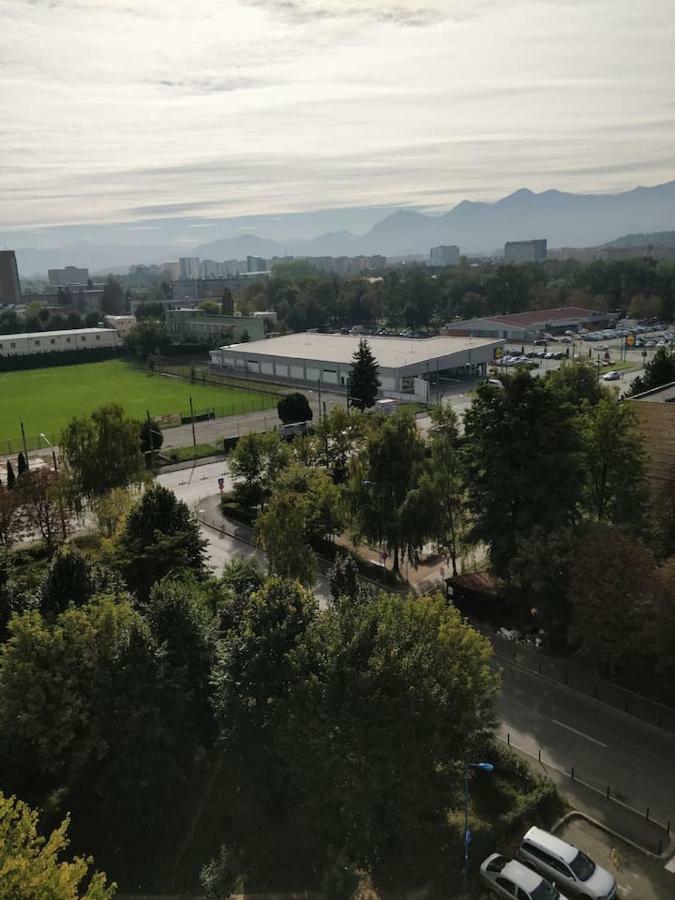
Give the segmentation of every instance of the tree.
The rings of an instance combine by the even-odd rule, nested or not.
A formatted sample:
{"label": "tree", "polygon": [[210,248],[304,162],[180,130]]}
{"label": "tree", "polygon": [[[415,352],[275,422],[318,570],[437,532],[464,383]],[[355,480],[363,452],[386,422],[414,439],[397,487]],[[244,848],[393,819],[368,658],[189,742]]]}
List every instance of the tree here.
{"label": "tree", "polygon": [[379,367],[370,347],[366,339],[361,339],[352,361],[348,382],[348,398],[354,406],[362,410],[374,406],[380,386],[380,382],[378,377]]}
{"label": "tree", "polygon": [[21,500],[19,493],[14,490],[10,490],[0,483],[0,547],[4,547],[9,548],[14,542],[20,534],[22,526],[20,514]]}
{"label": "tree", "polygon": [[66,537],[68,512],[67,499],[63,483],[54,471],[43,467],[26,472],[17,485],[20,492],[22,514],[28,526],[39,533],[46,544],[48,549],[52,549],[60,533],[62,538]]}
{"label": "tree", "polygon": [[607,393],[599,382],[595,368],[583,362],[573,362],[562,365],[559,369],[547,373],[545,377],[550,386],[560,397],[564,401],[579,408],[584,404],[594,406]]}
{"label": "tree", "polygon": [[427,530],[427,523],[416,493],[424,459],[425,450],[413,417],[402,411],[385,418],[368,432],[365,446],[353,462],[351,475],[346,496],[356,533],[371,542],[383,544],[387,552],[393,554],[393,568],[396,573],[402,558],[407,554],[409,558],[422,546]]}
{"label": "tree", "polygon": [[0,547],[0,643],[5,641],[8,635],[8,625],[13,615],[20,614],[29,609],[34,608],[36,600],[32,594],[22,592],[14,578],[14,569],[12,555],[7,549]]}
{"label": "tree", "polygon": [[101,308],[104,314],[115,315],[123,313],[124,309],[124,293],[120,282],[113,275],[109,275],[104,285],[101,302]]}
{"label": "tree", "polygon": [[651,552],[617,528],[601,523],[586,528],[576,547],[570,579],[570,592],[572,615],[571,638],[586,654],[596,661],[602,671],[613,673],[622,668],[637,668],[647,646],[644,641],[645,627],[655,619],[655,592],[657,588],[656,568]]}
{"label": "tree", "polygon": [[259,514],[256,523],[256,535],[268,557],[269,572],[274,575],[289,579],[296,579],[301,583],[309,585],[313,583],[316,571],[316,561],[312,550],[308,542],[308,533],[312,515],[311,504],[308,496],[296,492],[279,490],[273,492],[264,511]]}
{"label": "tree", "polygon": [[171,339],[162,320],[144,318],[139,321],[137,325],[133,327],[124,339],[125,346],[131,354],[141,359],[147,359],[155,355],[161,355],[167,353],[171,345]]}
{"label": "tree", "polygon": [[101,496],[116,488],[125,488],[142,483],[145,477],[145,467],[137,423],[126,416],[122,407],[116,404],[109,404],[94,410],[91,414],[72,419],[61,436],[61,446],[76,492],[85,497],[92,498]]}
{"label": "tree", "polygon": [[479,387],[478,394],[465,416],[464,475],[473,521],[471,537],[488,545],[493,569],[498,576],[505,575],[519,539],[538,525],[549,531],[576,521],[583,482],[580,433],[576,418],[576,410],[543,380],[523,371],[502,378],[502,388],[487,384]]}
{"label": "tree", "polygon": [[651,319],[660,317],[663,312],[663,299],[659,296],[640,293],[632,296],[628,309],[628,317],[634,319]]}
{"label": "tree", "polygon": [[105,591],[118,594],[122,592],[121,582],[114,574],[93,563],[73,545],[62,545],[52,558],[40,591],[40,611],[51,620],[70,606],[81,606],[90,601],[94,595]]}
{"label": "tree", "polygon": [[246,505],[254,506],[263,503],[269,492],[272,480],[287,463],[290,451],[276,432],[258,434],[252,432],[241,437],[229,458],[230,470],[235,479],[235,492],[240,502]]}
{"label": "tree", "polygon": [[152,464],[154,458],[154,454],[161,449],[163,442],[163,434],[160,426],[155,420],[147,419],[140,424],[140,437],[141,451],[148,465]]}
{"label": "tree", "polygon": [[318,422],[315,428],[316,439],[321,448],[324,466],[329,470],[334,482],[341,483],[346,479],[347,474],[348,462],[350,455],[361,448],[365,432],[365,425],[364,418],[357,412],[351,411],[342,406],[336,405]]}
{"label": "tree", "polygon": [[113,536],[134,505],[134,498],[131,492],[125,488],[114,488],[107,493],[94,498],[91,505],[99,530],[102,534],[109,538]]}
{"label": "tree", "polygon": [[8,458],[6,465],[7,477],[7,489],[12,490],[16,483],[16,476],[11,462]]}
{"label": "tree", "polygon": [[295,463],[280,471],[272,484],[272,497],[277,493],[296,493],[306,498],[308,502],[307,506],[306,537],[310,540],[323,540],[342,531],[344,523],[342,512],[342,499],[340,489],[334,484],[325,470]]}
{"label": "tree", "polygon": [[115,895],[116,885],[108,883],[104,873],[89,871],[94,861],[90,858],[75,857],[71,862],[58,859],[68,847],[67,831],[69,826],[68,817],[46,838],[38,833],[38,813],[23,802],[14,797],[7,797],[0,791],[0,871],[2,875],[2,895],[13,900],[35,900],[38,896],[55,900],[107,900]]}
{"label": "tree", "polygon": [[652,360],[646,364],[644,374],[634,379],[628,392],[628,396],[635,396],[642,393],[671,383],[675,381],[675,353],[661,346],[656,352]]}
{"label": "tree", "polygon": [[372,598],[372,593],[360,580],[359,571],[353,556],[341,551],[336,557],[334,564],[329,573],[330,590],[334,604],[349,602],[366,602]]}
{"label": "tree", "polygon": [[654,539],[655,551],[658,557],[664,560],[675,556],[675,475],[666,483],[660,493],[656,496],[653,510],[654,522]]}
{"label": "tree", "polygon": [[313,412],[305,395],[299,392],[296,392],[285,395],[277,404],[277,409],[280,421],[284,424],[311,421],[313,417]]}
{"label": "tree", "polygon": [[19,452],[18,457],[18,476],[19,478],[29,469],[27,460],[23,452]]}
{"label": "tree", "polygon": [[171,491],[159,485],[155,485],[146,491],[127,517],[122,528],[115,541],[114,556],[129,588],[135,591],[141,600],[147,599],[154,584],[169,574],[187,569],[198,575],[203,575],[206,542],[201,536],[198,523],[185,503],[179,501]]}
{"label": "tree", "polygon": [[644,475],[644,450],[634,411],[630,404],[619,402],[611,396],[605,396],[592,408],[585,413],[582,420],[583,455],[586,469],[586,488],[584,500],[586,507],[592,516],[599,521],[606,520],[618,525],[632,525],[639,528],[642,523],[647,492]]}

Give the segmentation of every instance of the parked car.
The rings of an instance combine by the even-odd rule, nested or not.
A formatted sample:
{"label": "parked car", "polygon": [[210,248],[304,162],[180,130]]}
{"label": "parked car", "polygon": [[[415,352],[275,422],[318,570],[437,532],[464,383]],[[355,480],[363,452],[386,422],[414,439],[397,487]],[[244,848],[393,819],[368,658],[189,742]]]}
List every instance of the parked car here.
{"label": "parked car", "polygon": [[580,900],[614,900],[617,895],[616,883],[612,875],[606,870],[599,866],[578,848],[539,828],[533,826],[523,838],[518,853],[519,858],[525,863],[535,868],[537,872]]}
{"label": "parked car", "polygon": [[621,373],[614,370],[612,370],[602,375],[602,380],[607,381],[615,381],[621,379]]}
{"label": "parked car", "polygon": [[531,868],[515,860],[511,860],[495,852],[481,863],[480,876],[488,887],[488,893],[491,898],[506,898],[509,900],[568,900],[555,887]]}

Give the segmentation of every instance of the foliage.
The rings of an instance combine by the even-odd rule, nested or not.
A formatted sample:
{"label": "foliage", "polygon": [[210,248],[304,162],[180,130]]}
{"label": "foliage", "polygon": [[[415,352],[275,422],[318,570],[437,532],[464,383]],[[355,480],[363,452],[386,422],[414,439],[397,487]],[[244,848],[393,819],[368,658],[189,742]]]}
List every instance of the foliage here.
{"label": "foliage", "polygon": [[345,553],[339,553],[336,557],[335,562],[329,573],[329,580],[332,599],[334,604],[349,602],[354,603],[366,602],[371,599],[371,591],[359,580],[359,570],[353,557]]}
{"label": "foliage", "polygon": [[21,499],[19,492],[8,488],[0,483],[0,547],[10,547],[18,537],[21,531],[22,524],[20,515]]}
{"label": "foliage", "polygon": [[24,473],[16,488],[20,493],[22,514],[29,528],[38,532],[50,551],[59,537],[66,538],[68,511],[68,496],[65,482],[52,470],[45,468],[38,468]]}
{"label": "foliage", "polygon": [[606,396],[584,414],[582,422],[583,455],[586,471],[584,503],[592,517],[600,521],[607,520],[618,525],[641,527],[647,493],[644,476],[644,451],[635,413],[630,404],[617,402],[612,396]]}
{"label": "foliage", "polygon": [[657,350],[653,357],[645,366],[644,373],[633,380],[627,396],[634,396],[670,383],[675,382],[675,353],[661,346]]}
{"label": "foliage", "polygon": [[655,552],[662,560],[671,557],[675,557],[675,476],[665,483],[661,492],[655,498],[653,514],[654,518],[654,546]]}
{"label": "foliage", "polygon": [[124,296],[121,284],[113,275],[109,275],[105,284],[104,284],[101,302],[101,308],[104,313],[110,315],[116,315],[124,312]]}
{"label": "foliage", "polygon": [[379,367],[368,342],[364,339],[360,339],[358,348],[354,354],[348,381],[348,396],[352,405],[361,410],[374,406],[380,386],[380,382],[378,377]]}
{"label": "foliage", "polygon": [[90,600],[97,590],[97,579],[93,565],[76,547],[63,545],[55,554],[50,563],[46,578],[42,586],[40,608],[42,613],[51,616],[57,616],[71,605],[81,606]]}
{"label": "foliage", "polygon": [[545,377],[550,386],[560,397],[565,402],[580,408],[585,405],[594,407],[606,394],[599,381],[595,367],[583,362],[568,362],[557,369],[547,373]]}
{"label": "foliage", "polygon": [[158,422],[152,419],[145,419],[139,427],[141,451],[147,461],[149,457],[152,461],[153,454],[161,449],[164,438],[161,428]]}
{"label": "foliage", "polygon": [[338,533],[343,529],[342,502],[340,489],[333,483],[326,471],[320,468],[301,465],[296,463],[290,465],[279,472],[272,485],[272,499],[278,493],[296,493],[307,499],[306,511],[307,517],[305,533],[308,539],[321,540]]}
{"label": "foliage", "polygon": [[19,452],[17,462],[17,469],[19,478],[27,472],[29,467],[25,456],[23,452]]}
{"label": "foliage", "polygon": [[415,493],[424,458],[424,445],[420,437],[413,417],[400,410],[394,415],[383,418],[369,430],[364,447],[352,463],[347,498],[356,532],[370,542],[383,544],[388,552],[393,553],[394,571],[398,571],[399,561],[407,554],[409,558],[422,546],[427,530],[426,517]]}
{"label": "foliage", "polygon": [[132,355],[140,359],[146,359],[152,356],[165,354],[169,351],[171,344],[170,336],[162,319],[142,318],[130,331],[125,337],[124,342],[126,348]]}
{"label": "foliage", "polygon": [[145,476],[137,423],[126,416],[122,407],[115,403],[95,409],[91,414],[72,419],[61,436],[61,447],[77,491],[83,496],[91,498],[103,495],[115,488],[126,488],[142,482]]}
{"label": "foliage", "polygon": [[233,849],[224,845],[220,849],[219,854],[202,867],[200,874],[200,882],[208,900],[225,900],[238,890],[241,880],[241,869],[242,863],[240,855]]}
{"label": "foliage", "polygon": [[299,580],[303,584],[312,585],[316,572],[316,560],[308,541],[313,515],[311,501],[308,495],[292,491],[277,490],[273,492],[264,511],[258,517],[256,523],[256,535],[268,557],[269,572],[280,577]]}
{"label": "foliage", "polygon": [[350,455],[361,447],[364,437],[366,424],[364,418],[360,413],[349,410],[337,404],[318,422],[315,428],[316,439],[321,448],[323,463],[330,472],[334,483],[341,483],[346,479],[349,459]]}
{"label": "foliage", "polygon": [[7,490],[12,490],[16,483],[16,476],[11,462],[8,458],[6,465]]}
{"label": "foliage", "polygon": [[335,860],[325,871],[321,883],[321,895],[326,900],[350,900],[356,893],[360,883],[360,878],[353,866],[349,864],[344,855],[340,855]]}
{"label": "foliage", "polygon": [[465,478],[473,520],[472,535],[474,540],[484,542],[489,546],[491,563],[496,575],[504,574],[515,551],[518,539],[538,525],[549,531],[574,522],[581,497],[582,479],[581,441],[574,410],[549,384],[523,371],[502,379],[503,389],[487,384],[480,387],[477,396],[465,417]]}
{"label": "foliage", "polygon": [[107,883],[105,875],[98,872],[91,873],[92,858],[75,857],[71,862],[58,859],[68,847],[67,833],[69,822],[68,817],[46,838],[38,833],[38,813],[15,797],[7,797],[0,791],[0,871],[2,879],[1,896],[15,900],[34,900],[39,897],[51,900],[107,900],[114,896],[116,885]]}
{"label": "foliage", "polygon": [[199,575],[204,572],[204,558],[206,542],[201,536],[198,523],[184,502],[179,501],[171,491],[159,485],[155,485],[146,491],[127,517],[115,540],[114,555],[127,584],[142,599],[147,598],[153,585],[169,574],[183,570],[189,570]]}
{"label": "foliage", "polygon": [[310,421],[313,417],[313,412],[305,394],[294,392],[286,395],[276,404],[280,421],[285,424]]}
{"label": "foliage", "polygon": [[272,481],[280,470],[287,464],[289,453],[288,448],[276,432],[258,434],[252,432],[241,437],[229,457],[229,468],[235,480],[235,493],[239,502],[245,505],[255,506],[264,502],[270,490]]}
{"label": "foliage", "polygon": [[644,623],[654,619],[655,592],[657,588],[654,560],[650,552],[619,529],[602,523],[588,527],[576,549],[570,579],[570,595],[572,607],[572,624],[570,633],[574,642],[606,671],[612,672],[637,660],[644,651]]}
{"label": "foliage", "polygon": [[128,489],[120,487],[115,488],[100,496],[94,498],[91,505],[100,532],[108,538],[112,537],[126,517],[134,505],[134,497]]}

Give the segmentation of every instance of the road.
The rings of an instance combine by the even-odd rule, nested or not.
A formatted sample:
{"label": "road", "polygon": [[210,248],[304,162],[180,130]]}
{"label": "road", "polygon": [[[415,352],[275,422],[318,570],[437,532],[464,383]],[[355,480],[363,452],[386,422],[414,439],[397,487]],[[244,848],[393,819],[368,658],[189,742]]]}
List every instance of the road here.
{"label": "road", "polygon": [[675,821],[675,736],[640,721],[584,695],[547,681],[505,663],[502,673],[502,692],[497,704],[497,714],[502,723],[499,730],[503,737],[509,731],[513,744],[535,756],[540,748],[543,758],[569,772],[573,765],[579,778],[603,790],[610,784],[615,795],[637,809],[644,810],[649,806],[653,817],[665,822]]}
{"label": "road", "polygon": [[[193,467],[157,476],[157,481],[165,487],[173,491],[179,499],[186,503],[192,508],[198,508],[197,504],[201,499],[218,494],[218,477],[225,478],[225,489],[230,490],[234,484],[227,468],[226,460],[205,465]],[[207,543],[207,560],[210,567],[216,572],[220,572],[225,564],[238,557],[255,558],[262,567],[266,568],[267,562],[264,553],[250,544],[205,526],[201,525],[200,530]],[[318,575],[313,591],[321,607],[325,606],[330,597],[330,588],[327,578]]]}

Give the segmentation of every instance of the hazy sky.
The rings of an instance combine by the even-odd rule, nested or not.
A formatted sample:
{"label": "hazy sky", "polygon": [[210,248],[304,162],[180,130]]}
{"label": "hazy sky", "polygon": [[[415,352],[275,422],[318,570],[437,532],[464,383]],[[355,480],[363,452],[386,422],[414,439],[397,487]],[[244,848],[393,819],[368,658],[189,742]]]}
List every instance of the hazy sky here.
{"label": "hazy sky", "polygon": [[176,215],[221,216],[343,206],[394,205],[446,209],[464,198],[493,200],[517,188],[613,191],[675,179],[675,73],[673,0],[351,0],[0,0],[0,228],[86,222],[125,221]]}

